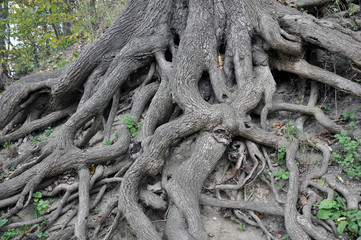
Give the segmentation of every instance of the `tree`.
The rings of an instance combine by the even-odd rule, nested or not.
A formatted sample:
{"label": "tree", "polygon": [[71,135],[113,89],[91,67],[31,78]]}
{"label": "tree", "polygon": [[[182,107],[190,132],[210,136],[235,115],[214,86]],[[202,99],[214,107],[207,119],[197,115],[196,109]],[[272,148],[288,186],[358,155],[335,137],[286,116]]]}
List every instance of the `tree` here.
{"label": "tree", "polygon": [[[168,197],[169,208],[164,234],[170,239],[208,239],[207,234],[202,224],[199,203],[207,205],[248,209],[283,215],[287,232],[292,239],[330,239],[325,230],[332,227],[316,224],[311,216],[311,207],[305,208],[302,214],[297,211],[296,205],[300,192],[307,191],[311,203],[315,203],[316,187],[321,191],[332,187],[312,185],[312,179],[323,178],[330,159],[330,149],[321,141],[305,141],[323,153],[321,167],[312,169],[301,181],[295,159],[301,138],[287,138],[274,134],[269,128],[267,117],[270,112],[285,111],[300,113],[293,128],[302,133],[305,121],[311,116],[332,133],[339,133],[342,128],[315,106],[317,102],[317,82],[326,84],[344,92],[361,97],[361,85],[313,64],[316,60],[310,50],[320,48],[347,58],[357,69],[361,64],[361,37],[359,33],[343,27],[332,19],[319,19],[299,11],[296,5],[310,8],[330,2],[318,0],[285,2],[266,0],[175,1],[155,0],[136,0],[129,2],[123,13],[103,35],[92,43],[72,64],[53,72],[41,72],[26,76],[3,92],[0,98],[0,128],[4,130],[0,138],[2,143],[15,141],[34,131],[46,128],[62,119],[67,119],[55,138],[4,165],[2,169],[17,168],[15,172],[0,184],[0,208],[10,207],[1,219],[8,219],[28,205],[34,192],[51,184],[48,180],[66,171],[75,169],[79,177],[77,188],[79,202],[75,227],[68,227],[57,236],[74,234],[80,239],[86,239],[87,229],[92,228],[97,232],[107,213],[95,225],[88,222],[90,203],[90,189],[112,182],[121,181],[117,198],[109,205],[108,213],[117,206],[118,212],[108,238],[123,215],[139,239],[162,239],[160,235],[138,203],[145,180],[160,179]],[[207,197],[201,194],[202,184],[234,139],[241,143],[234,145],[238,161],[248,151],[248,158],[255,163],[245,180],[236,185],[224,184],[215,186],[216,190],[238,189],[254,180],[263,170],[268,157],[266,147],[276,149],[285,146],[289,181],[287,197],[282,209],[267,203],[235,202]],[[274,77],[275,70],[291,73],[302,83],[307,79],[312,82],[307,105],[274,102],[273,97],[277,87]],[[196,152],[171,172],[165,170],[165,155],[170,148],[191,135],[196,135]],[[75,190],[68,188],[57,188],[65,191],[57,209],[38,221],[48,220],[39,230],[34,229],[32,235],[48,229],[69,205],[68,198]],[[125,117],[126,125],[116,127],[117,137],[111,142],[110,134],[120,101],[123,105],[130,94],[132,101],[130,113]],[[350,208],[358,208],[359,196],[348,189],[339,187]],[[88,145],[89,141],[99,130],[103,126],[104,145]],[[129,128],[136,135],[141,117],[146,112],[138,137],[132,138]],[[97,166],[94,175],[90,177],[90,166]],[[161,202],[158,195],[150,194],[151,198]],[[130,165],[120,181],[125,165]],[[102,187],[94,191],[101,196]],[[129,153],[135,158],[134,162],[130,161]],[[119,162],[122,155],[126,162]],[[17,164],[24,161],[24,165],[18,167]],[[2,229],[13,227],[11,223]]]}
{"label": "tree", "polygon": [[[4,89],[5,84],[11,80],[11,77],[8,69],[8,65],[6,59],[6,44],[5,40],[6,40],[4,36],[0,36],[0,57],[1,61],[0,74],[0,90]],[[2,21],[0,25],[0,29],[5,32],[7,27],[3,20],[7,18],[8,14],[8,2],[6,1],[0,1],[1,6],[0,7],[0,18]]]}
{"label": "tree", "polygon": [[70,44],[76,37],[71,34],[71,22],[75,21],[75,15],[71,12],[72,3],[68,1],[63,3],[63,2],[53,0],[45,1],[10,1],[6,2],[6,6],[9,5],[6,16],[2,22],[11,27],[0,29],[0,36],[7,40],[8,46],[6,53],[8,61],[12,63],[12,72],[18,76],[22,76],[27,74],[38,68],[43,64],[41,60],[47,57],[56,50],[62,49]]}
{"label": "tree", "polygon": [[[45,70],[44,66],[53,70],[66,64],[69,59],[65,60],[61,55],[60,52],[73,43],[79,38],[84,38],[91,42],[98,35],[97,30],[94,26],[111,18],[114,14],[116,7],[122,4],[122,0],[112,6],[106,6],[106,3],[93,1],[57,0],[44,0],[18,1],[14,0],[12,1],[4,1],[1,19],[0,38],[4,40],[4,45],[6,52],[6,60],[11,63],[11,75],[17,78],[28,74],[38,70]],[[99,12],[97,16],[96,12],[97,8]],[[53,64],[49,68],[49,63]]]}

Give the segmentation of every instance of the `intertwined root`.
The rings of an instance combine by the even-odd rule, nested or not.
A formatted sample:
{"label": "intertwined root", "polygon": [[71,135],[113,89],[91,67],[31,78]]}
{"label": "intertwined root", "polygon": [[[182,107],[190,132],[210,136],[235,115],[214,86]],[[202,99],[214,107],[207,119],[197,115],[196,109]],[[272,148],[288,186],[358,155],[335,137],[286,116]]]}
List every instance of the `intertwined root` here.
{"label": "intertwined root", "polygon": [[[39,219],[23,222],[10,222],[2,227],[0,231],[27,225],[32,228],[27,232],[33,237],[46,230],[59,231],[52,239],[65,239],[74,234],[80,239],[87,239],[88,229],[94,229],[92,237],[96,239],[111,212],[117,207],[117,212],[106,239],[110,239],[120,221],[125,219],[139,239],[161,239],[161,235],[139,203],[167,214],[164,233],[170,239],[181,236],[185,239],[207,239],[208,235],[202,223],[199,204],[236,209],[234,215],[250,224],[259,226],[270,238],[274,238],[254,211],[284,216],[287,233],[294,239],[328,239],[333,234],[338,235],[331,223],[322,221],[312,216],[312,205],[318,201],[318,192],[326,192],[332,199],[334,187],[346,200],[349,208],[358,207],[359,195],[325,175],[330,159],[330,150],[328,145],[303,133],[304,122],[311,117],[332,133],[339,133],[342,128],[316,107],[318,92],[316,81],[360,97],[361,89],[358,84],[307,62],[301,45],[308,42],[345,56],[357,65],[361,66],[361,45],[352,34],[338,32],[335,27],[272,1],[222,1],[212,4],[206,1],[130,1],[128,7],[109,30],[68,67],[51,73],[38,73],[23,79],[4,92],[0,98],[0,126],[3,130],[0,143],[15,141],[68,117],[56,137],[22,154],[15,160],[5,162],[1,171],[17,169],[0,183],[0,209],[8,208],[0,219],[10,219],[31,203],[33,193],[41,190],[44,197],[62,196]],[[310,94],[303,88],[299,97],[307,100],[307,106],[277,101],[273,98],[278,88],[273,73],[274,69],[292,73],[303,79],[312,79]],[[276,149],[285,145],[286,155],[286,166],[289,172],[288,189],[286,196],[276,189],[273,174],[269,178],[263,173],[266,166],[274,173],[274,167],[268,149]],[[248,198],[241,200],[241,188],[252,183],[259,177],[271,187],[280,206],[250,202]],[[225,152],[229,150],[228,157],[236,161],[236,166],[228,179],[222,178],[208,189],[215,190],[217,199],[202,194],[203,184]],[[296,159],[300,142],[317,149],[323,155],[319,167],[310,171],[300,180]],[[293,128],[301,138],[288,131],[288,137],[277,135],[269,130],[268,114],[286,111],[297,113]],[[195,148],[184,161],[174,163],[167,161],[172,147],[195,138]],[[118,192],[102,210],[102,216],[95,222],[90,221],[90,215],[113,186],[119,186]],[[59,183],[59,175],[70,170],[74,171],[76,179]],[[325,177],[328,186],[316,185],[312,180]],[[300,212],[297,207],[300,194],[307,199]],[[59,225],[54,224],[72,209],[72,213]],[[250,221],[239,209],[245,209],[254,220]],[[145,188],[147,181],[153,181],[151,190]],[[238,177],[235,185],[228,181]],[[120,122],[118,116],[127,112]],[[14,130],[14,125],[22,126]]]}

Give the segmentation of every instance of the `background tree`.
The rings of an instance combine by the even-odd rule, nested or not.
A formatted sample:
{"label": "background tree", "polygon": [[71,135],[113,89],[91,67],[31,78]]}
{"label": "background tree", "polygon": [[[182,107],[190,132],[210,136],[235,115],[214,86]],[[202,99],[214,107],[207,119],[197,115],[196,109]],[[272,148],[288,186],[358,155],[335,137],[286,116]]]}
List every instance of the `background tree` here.
{"label": "background tree", "polygon": [[[0,35],[0,55],[1,63],[0,72],[1,70],[0,77],[0,90],[3,90],[4,86],[8,83],[11,78],[8,68],[8,64],[6,54],[6,39],[4,35]],[[0,1],[0,17],[1,21],[0,26],[1,32],[6,32],[7,26],[6,19],[8,15],[8,1]]]}
{"label": "background tree", "polygon": [[[97,30],[95,26],[105,21],[104,19],[111,19],[115,8],[107,7],[106,3],[83,0],[79,1],[67,0],[45,0],[19,1],[15,0],[13,1],[6,1],[6,7],[3,18],[3,27],[0,31],[0,35],[2,39],[6,40],[9,46],[6,46],[6,59],[10,64],[12,74],[18,77],[28,74],[36,70],[45,70],[44,66],[48,67],[53,63],[52,70],[63,66],[68,62],[61,55],[61,51],[79,39],[86,39],[91,42],[97,35]],[[99,12],[99,15],[95,15],[96,8]],[[122,1],[114,5],[117,6],[121,5]],[[5,26],[11,26],[6,29]]]}
{"label": "background tree", "polygon": [[[7,221],[29,204],[34,192],[53,183],[52,178],[73,169],[78,173],[78,182],[72,185],[55,187],[47,196],[52,196],[65,191],[52,211],[26,225],[35,225],[46,219],[39,228],[31,228],[28,233],[34,236],[50,229],[54,222],[72,206],[78,206],[75,227],[66,225],[53,239],[67,239],[73,234],[80,239],[86,239],[89,227],[95,229],[91,237],[95,238],[105,218],[117,206],[117,215],[106,238],[110,238],[121,217],[125,217],[138,239],[161,239],[163,234],[170,239],[205,239],[209,237],[202,224],[199,204],[252,210],[284,216],[286,229],[291,239],[329,239],[340,234],[341,227],[350,226],[349,231],[358,233],[358,227],[348,222],[335,226],[342,222],[322,221],[312,216],[312,205],[316,203],[320,192],[326,192],[330,202],[335,189],[349,209],[358,209],[360,195],[353,189],[335,182],[334,178],[325,176],[332,153],[327,143],[307,135],[302,128],[310,116],[330,132],[345,138],[341,126],[327,116],[316,106],[318,98],[318,82],[357,97],[361,97],[361,88],[359,84],[318,66],[314,50],[323,49],[346,58],[356,72],[361,64],[361,34],[341,25],[339,19],[358,21],[359,6],[351,1],[337,3],[340,8],[337,14],[355,7],[354,13],[334,18],[318,11],[316,7],[331,1],[307,1],[239,0],[202,1],[137,0],[130,1],[126,9],[106,32],[92,43],[74,62],[63,68],[50,72],[41,72],[26,76],[6,90],[0,97],[0,127],[3,131],[0,141],[6,144],[66,119],[56,137],[21,155],[17,159],[4,162],[2,170],[6,172],[11,168],[17,169],[0,183],[0,208],[10,207],[0,219],[3,224],[1,231],[25,224]],[[266,161],[270,169],[269,148],[285,154],[285,165],[288,171],[288,191],[285,199],[279,201],[282,207],[251,202],[223,200],[202,195],[203,183],[225,152],[243,168],[243,176],[237,184],[219,183],[213,187],[216,191],[238,190],[264,172]],[[300,85],[300,104],[275,101],[274,94],[278,86],[275,80],[280,72],[288,72]],[[196,149],[189,158],[170,169],[166,167],[167,150],[194,135]],[[316,149],[322,154],[319,167],[309,169],[301,178],[296,160],[300,142]],[[119,192],[95,224],[88,221],[89,211],[97,205],[109,183],[121,181]],[[158,232],[139,203],[140,198],[150,206],[163,211],[168,207],[164,232]],[[282,135],[275,134],[267,121],[270,112],[286,111],[298,113],[287,120],[288,124]],[[128,99],[132,99],[130,110],[122,125],[112,125],[120,105],[125,107],[129,104]],[[160,182],[167,199],[144,189],[146,183]],[[94,145],[88,143],[101,128],[103,144]],[[296,205],[300,196],[307,199],[300,212]],[[35,39],[34,29],[23,36]],[[333,207],[324,203],[319,208],[329,210]],[[314,184],[313,179],[324,179],[322,184]],[[92,165],[97,167],[91,176]],[[109,138],[115,130],[116,138]],[[144,114],[143,124],[138,124]],[[252,163],[246,167],[242,162]],[[92,194],[96,200],[89,201]],[[304,14],[305,10],[315,15]]]}

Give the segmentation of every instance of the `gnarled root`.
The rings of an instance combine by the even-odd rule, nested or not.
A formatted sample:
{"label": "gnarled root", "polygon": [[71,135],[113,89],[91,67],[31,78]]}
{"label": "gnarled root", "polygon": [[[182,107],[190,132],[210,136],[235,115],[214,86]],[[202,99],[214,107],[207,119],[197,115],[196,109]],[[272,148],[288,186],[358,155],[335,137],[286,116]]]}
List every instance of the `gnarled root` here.
{"label": "gnarled root", "polygon": [[[338,236],[335,223],[329,220],[323,221],[314,216],[314,204],[322,200],[320,196],[331,198],[336,191],[345,199],[347,208],[357,208],[361,198],[357,192],[338,182],[327,172],[332,152],[327,143],[315,138],[308,129],[318,125],[332,133],[340,133],[342,126],[316,106],[318,99],[317,82],[361,98],[361,85],[315,64],[306,47],[320,47],[348,58],[356,65],[361,65],[361,45],[356,34],[338,30],[332,23],[313,18],[277,1],[241,1],[237,0],[203,1],[134,0],[100,39],[94,41],[74,63],[57,71],[31,75],[14,84],[0,96],[0,143],[4,145],[37,134],[50,126],[55,128],[54,139],[50,138],[12,160],[1,160],[0,207],[5,213],[0,220],[7,223],[0,228],[0,233],[28,224],[31,239],[43,231],[58,232],[50,239],[68,239],[75,235],[78,239],[97,238],[103,234],[103,227],[111,227],[105,239],[111,239],[120,224],[128,223],[138,239],[208,239],[209,235],[203,226],[200,205],[234,209],[233,215],[261,228],[269,238],[276,238],[255,211],[284,217],[286,230],[292,239],[324,239]],[[33,202],[33,194],[40,191],[43,199],[57,198],[54,203],[35,220],[15,222],[13,217]],[[240,195],[246,185],[253,186],[260,179],[269,186],[279,204],[254,202],[249,197],[241,201]],[[292,103],[285,96],[281,102],[279,91],[289,78],[288,72],[304,83],[299,104]],[[225,161],[225,156],[236,162],[233,171],[226,169],[220,178],[231,176],[225,181],[214,181],[207,190],[203,188],[204,181],[213,180],[213,171],[219,162]],[[305,153],[300,144],[311,148],[321,154],[319,167],[301,171],[302,157]],[[275,172],[281,169],[289,173],[280,192],[276,187]],[[182,161],[173,158],[176,148],[187,144],[191,146]],[[156,227],[153,220],[153,213],[162,224],[164,231]],[[269,152],[285,150],[286,158]],[[327,1],[307,1],[307,5],[317,5]],[[283,112],[293,112],[286,120],[277,118],[285,116]],[[111,196],[107,205],[102,198]],[[312,79],[310,91],[306,84]],[[316,162],[312,155],[308,162]],[[324,177],[323,184],[316,183]],[[271,121],[277,121],[274,129]]]}

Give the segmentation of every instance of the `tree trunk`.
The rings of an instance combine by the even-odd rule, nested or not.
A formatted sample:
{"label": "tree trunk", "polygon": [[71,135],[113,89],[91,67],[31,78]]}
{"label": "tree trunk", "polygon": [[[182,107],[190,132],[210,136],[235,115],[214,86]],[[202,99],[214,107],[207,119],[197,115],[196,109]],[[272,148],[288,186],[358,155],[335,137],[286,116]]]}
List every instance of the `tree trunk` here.
{"label": "tree trunk", "polygon": [[[62,25],[62,30],[63,36],[70,36],[72,34],[71,29],[71,22],[63,22]],[[67,0],[65,4],[66,4],[65,13],[67,14],[71,14],[72,11],[75,6],[75,5],[73,0]]]}
{"label": "tree trunk", "polygon": [[[330,149],[321,141],[308,143],[323,153],[321,167],[312,170],[300,180],[298,167],[295,161],[300,139],[295,140],[274,133],[267,120],[270,112],[286,111],[299,113],[294,125],[302,132],[308,115],[334,134],[342,129],[317,107],[317,82],[326,84],[357,97],[361,96],[361,85],[306,61],[312,60],[307,47],[326,49],[350,60],[355,68],[361,66],[361,45],[359,33],[340,28],[338,24],[303,13],[281,1],[263,0],[177,0],[133,0],[109,29],[98,39],[85,49],[76,61],[61,69],[51,72],[41,72],[24,77],[0,95],[0,128],[4,130],[0,136],[1,144],[12,142],[66,119],[56,137],[11,161],[4,161],[2,171],[6,172],[12,167],[17,169],[0,183],[0,208],[11,207],[0,219],[9,219],[27,206],[33,193],[51,184],[52,178],[73,169],[79,174],[78,182],[68,187],[60,185],[47,194],[52,197],[65,190],[56,208],[43,216],[47,223],[31,231],[32,236],[50,229],[57,218],[61,217],[74,203],[78,208],[76,227],[65,224],[55,239],[72,235],[85,240],[88,228],[96,228],[90,237],[95,239],[101,225],[115,206],[118,212],[108,235],[108,240],[123,216],[138,239],[209,239],[201,218],[199,203],[223,207],[262,211],[284,216],[286,230],[292,239],[330,239],[334,232],[326,232],[332,228],[325,223],[321,226],[311,218],[311,210],[298,211],[296,205],[301,192],[308,192],[310,197],[317,190],[309,184],[312,179],[322,178],[326,171],[330,157]],[[239,190],[263,174],[268,157],[268,149],[277,149],[282,146],[286,148],[286,165],[290,174],[286,199],[282,203],[283,210],[275,206],[261,210],[258,203],[212,199],[202,197],[203,184],[225,152],[230,159],[236,160],[238,167],[244,168],[246,161],[252,164],[237,184],[216,184],[215,192]],[[277,71],[289,72],[301,82],[303,78],[312,82],[310,90],[302,91],[308,101],[306,105],[274,101]],[[119,183],[118,195],[95,225],[88,220],[89,210],[95,208],[90,196],[101,198],[110,181]],[[195,149],[189,157],[171,170],[167,169],[168,157],[172,148],[195,137]],[[149,208],[168,209],[164,232],[157,230],[139,201],[145,198]],[[126,106],[131,95],[130,111],[121,125],[112,124],[120,106]],[[144,184],[160,180],[164,197],[148,192]],[[104,134],[103,144],[88,144],[97,132]],[[8,222],[0,231],[4,231],[20,224]],[[69,195],[78,192],[76,204],[70,200]],[[109,131],[116,132],[116,137],[111,141]],[[97,166],[91,177],[88,169]],[[312,6],[318,6],[320,1],[313,1]],[[137,123],[145,116],[143,125]],[[26,224],[39,224],[41,220]],[[356,193],[354,199],[360,200]]]}
{"label": "tree trunk", "polygon": [[[6,43],[6,32],[7,26],[4,22],[0,24],[0,33],[1,31],[0,38],[0,57],[1,61],[0,72],[0,91],[4,90],[5,85],[11,84],[10,83],[11,78],[8,68],[6,50],[7,52]],[[8,14],[8,2],[3,0],[4,1],[0,1],[0,18],[1,20],[5,20],[7,18]]]}

